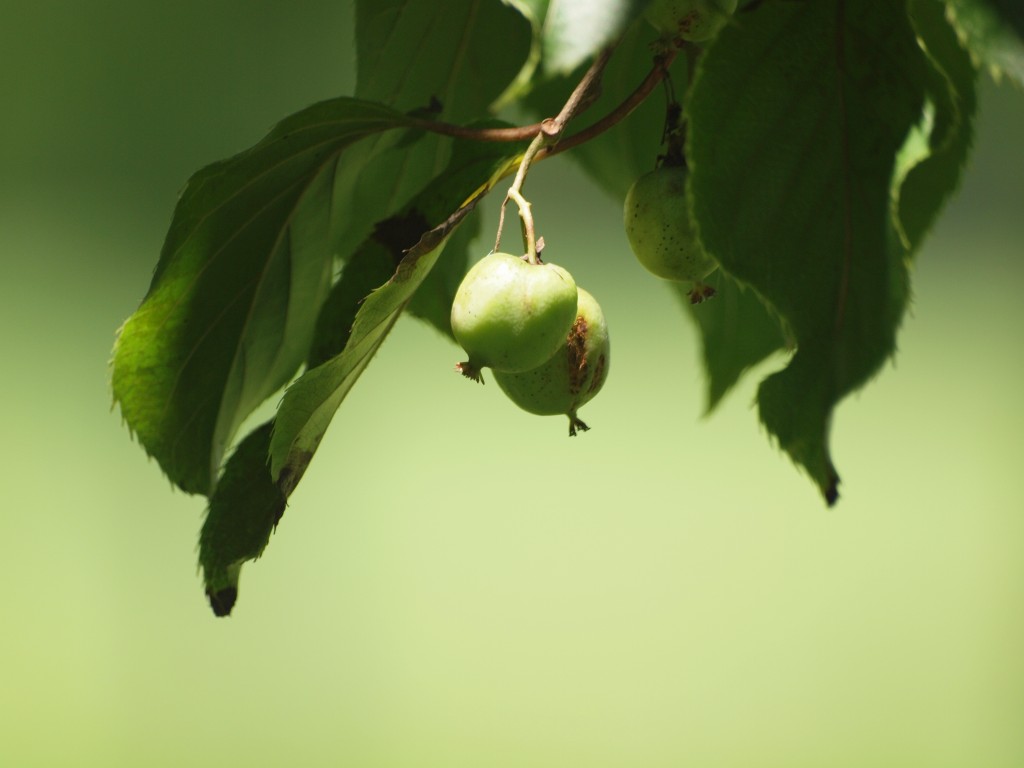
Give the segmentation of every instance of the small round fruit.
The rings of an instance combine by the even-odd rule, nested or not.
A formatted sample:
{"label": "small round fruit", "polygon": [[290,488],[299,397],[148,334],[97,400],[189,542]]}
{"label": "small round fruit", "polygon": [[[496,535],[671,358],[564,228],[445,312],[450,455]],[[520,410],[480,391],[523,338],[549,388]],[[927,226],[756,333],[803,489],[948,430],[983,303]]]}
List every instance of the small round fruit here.
{"label": "small round fruit", "polygon": [[569,433],[573,437],[579,429],[585,431],[590,428],[577,417],[577,410],[596,395],[606,380],[609,367],[610,353],[608,329],[602,310],[592,295],[579,288],[577,317],[570,331],[553,357],[535,369],[519,373],[495,372],[495,379],[501,388],[512,401],[528,412],[540,415],[566,414],[570,420]]}
{"label": "small round fruit", "polygon": [[634,253],[641,264],[651,273],[665,279],[696,284],[690,298],[697,302],[695,295],[705,298],[709,295],[703,281],[718,266],[716,261],[706,253],[699,241],[687,206],[686,191],[687,169],[682,166],[664,166],[642,176],[636,180],[628,192],[624,203],[624,223],[627,237]]}
{"label": "small round fruit", "polygon": [[468,354],[468,360],[455,367],[467,377],[480,381],[480,368],[485,367],[503,371],[524,371],[538,366],[553,355],[565,338],[576,317],[577,288],[572,276],[564,269],[551,263],[533,264],[523,258],[504,253],[492,253],[482,259],[467,272],[455,295],[451,313],[451,326],[455,338]]}
{"label": "small round fruit", "polygon": [[703,42],[711,39],[726,25],[737,6],[737,0],[654,0],[644,14],[649,23],[664,35],[692,42]]}

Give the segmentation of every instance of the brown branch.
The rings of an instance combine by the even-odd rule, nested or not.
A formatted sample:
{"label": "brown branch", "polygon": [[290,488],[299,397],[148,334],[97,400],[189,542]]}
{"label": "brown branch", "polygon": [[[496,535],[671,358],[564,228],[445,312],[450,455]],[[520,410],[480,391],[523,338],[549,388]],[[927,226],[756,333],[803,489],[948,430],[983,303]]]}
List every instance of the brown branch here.
{"label": "brown branch", "polygon": [[[557,137],[569,121],[591,105],[594,86],[611,54],[611,48],[604,50],[581,80],[557,117],[544,120],[530,125],[499,128],[472,128],[443,122],[420,119],[414,120],[413,126],[427,131],[457,138],[488,142],[519,142],[534,138],[542,132],[552,137]],[[647,76],[630,95],[611,112],[587,128],[553,145],[549,145],[538,155],[537,160],[563,152],[588,141],[612,127],[630,114],[650,93],[663,78],[678,53],[678,49],[670,49],[659,56]]]}
{"label": "brown branch", "polygon": [[531,264],[538,263],[534,222],[530,204],[522,194],[522,187],[531,164],[540,151],[558,142],[565,127],[570,120],[594,101],[601,77],[613,50],[609,47],[601,52],[575,87],[556,117],[542,121],[541,128],[525,152],[517,170],[516,176],[501,206],[494,250],[499,250],[504,218],[505,206],[510,199],[516,203],[521,217],[526,256]]}
{"label": "brown branch", "polygon": [[659,54],[646,78],[614,109],[595,123],[562,141],[561,135],[567,124],[596,101],[601,77],[614,48],[609,47],[601,52],[578,83],[557,116],[526,126],[506,128],[475,129],[422,119],[415,120],[414,126],[439,134],[479,141],[504,142],[515,142],[533,139],[518,166],[515,179],[501,205],[494,250],[499,250],[504,221],[505,207],[510,199],[516,202],[521,216],[528,259],[534,264],[538,261],[531,205],[522,195],[521,191],[527,173],[532,163],[574,148],[596,137],[630,115],[649,95],[664,78],[678,53],[678,49],[672,48]]}
{"label": "brown branch", "polygon": [[595,97],[593,91],[613,50],[610,47],[602,51],[581,79],[557,116],[530,125],[498,128],[486,128],[478,129],[442,122],[423,119],[414,119],[413,126],[427,131],[457,138],[488,142],[517,142],[532,139],[542,132],[549,137],[557,137],[569,121],[592,104]]}
{"label": "brown branch", "polygon": [[546,148],[538,160],[569,150],[594,138],[612,127],[632,113],[647,97],[665,76],[679,50],[673,48],[658,57],[654,66],[645,78],[630,95],[625,98],[617,107],[595,123],[552,146]]}
{"label": "brown branch", "polygon": [[412,126],[431,132],[452,137],[487,142],[518,142],[531,139],[539,133],[543,127],[542,121],[530,125],[499,128],[471,128],[448,123],[419,119],[415,119]]}

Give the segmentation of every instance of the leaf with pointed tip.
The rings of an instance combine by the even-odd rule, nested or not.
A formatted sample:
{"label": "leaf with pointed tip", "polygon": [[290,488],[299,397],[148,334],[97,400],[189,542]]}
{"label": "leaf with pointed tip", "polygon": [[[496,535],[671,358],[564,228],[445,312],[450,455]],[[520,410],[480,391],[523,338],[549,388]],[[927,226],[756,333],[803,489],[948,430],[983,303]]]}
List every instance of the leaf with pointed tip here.
{"label": "leaf with pointed tip", "polygon": [[115,346],[112,367],[113,393],[127,424],[173,482],[187,492],[210,494],[224,453],[240,423],[260,402],[284,385],[307,355],[318,311],[330,287],[331,257],[326,241],[332,175],[340,154],[359,139],[410,124],[406,117],[383,106],[347,97],[316,104],[282,121],[263,140],[245,152],[202,169],[191,178],[176,207],[152,283],[139,309],[124,323]]}
{"label": "leaf with pointed tip", "polygon": [[[406,252],[390,280],[365,298],[360,306],[351,329],[334,328],[344,342],[341,352],[316,367],[309,370],[289,387],[278,410],[271,447],[271,472],[285,493],[289,495],[305,471],[336,411],[383,341],[403,310],[435,266],[448,239],[459,225],[473,210],[479,198],[518,165],[521,155],[493,157],[486,153],[463,166],[453,168],[425,188],[410,205],[410,211],[418,211],[429,220],[440,210],[458,208],[439,224],[425,233],[413,247]],[[323,341],[324,348],[329,348],[333,342]]]}
{"label": "leaf with pointed tip", "polygon": [[475,205],[475,201],[459,210],[444,224],[426,233],[418,244],[406,255],[395,274],[387,283],[367,297],[355,317],[355,321],[342,352],[319,366],[308,371],[289,387],[279,408],[271,448],[271,471],[283,492],[289,496],[304,473],[337,409],[385,339],[407,303],[437,260],[451,232]]}
{"label": "leaf with pointed tip", "polygon": [[710,413],[747,370],[764,360],[773,353],[786,347],[787,341],[779,321],[749,287],[744,287],[718,268],[706,281],[716,292],[711,299],[698,304],[691,303],[689,285],[674,283],[673,288],[699,329],[707,390],[705,413]]}
{"label": "leaf with pointed tip", "polygon": [[1005,75],[1020,85],[1024,85],[1024,7],[1019,0],[947,0],[948,13],[963,42],[977,60],[996,76]]}
{"label": "leaf with pointed tip", "polygon": [[267,460],[273,423],[268,421],[253,431],[236,446],[211,497],[200,537],[199,560],[204,576],[205,591],[216,616],[229,615],[237,598],[240,570],[244,562],[258,558],[264,550],[286,507],[286,498],[271,478]]}
{"label": "leaf with pointed tip", "polygon": [[809,473],[830,505],[837,499],[838,478],[828,446],[831,412],[841,398],[867,381],[893,352],[896,330],[908,300],[908,278],[903,249],[891,216],[895,156],[920,118],[925,101],[928,65],[901,4],[854,0],[835,3],[765,3],[723,31],[701,60],[687,104],[689,127],[687,146],[694,215],[703,241],[728,272],[757,290],[793,333],[797,348],[787,367],[760,383],[758,398],[761,420],[786,452]]}

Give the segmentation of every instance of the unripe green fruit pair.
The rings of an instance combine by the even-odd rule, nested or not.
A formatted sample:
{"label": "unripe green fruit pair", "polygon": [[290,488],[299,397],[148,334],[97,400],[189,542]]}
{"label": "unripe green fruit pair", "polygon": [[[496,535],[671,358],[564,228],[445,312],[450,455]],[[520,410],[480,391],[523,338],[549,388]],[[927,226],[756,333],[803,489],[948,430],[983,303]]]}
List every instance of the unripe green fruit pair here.
{"label": "unripe green fruit pair", "polygon": [[495,372],[495,380],[510,399],[526,411],[540,415],[566,414],[570,420],[569,433],[573,437],[579,429],[585,431],[590,428],[577,417],[577,410],[596,395],[606,381],[610,359],[609,335],[603,312],[593,296],[583,289],[579,289],[576,318],[571,329],[554,355],[537,368],[522,373]]}
{"label": "unripe green fruit pair", "polygon": [[654,0],[644,14],[649,23],[665,36],[692,42],[704,42],[714,37],[726,25],[737,6],[737,0]]}
{"label": "unripe green fruit pair", "polygon": [[719,266],[716,261],[706,253],[700,242],[687,206],[686,192],[687,170],[682,166],[664,166],[638,178],[628,191],[624,206],[624,226],[629,243],[638,260],[648,271],[661,278],[695,284],[690,298],[696,302],[711,294],[702,281]]}
{"label": "unripe green fruit pair", "polygon": [[480,368],[489,367],[496,371],[519,372],[536,368],[552,356],[563,342],[576,317],[578,292],[574,280],[566,270],[554,264],[533,264],[523,258],[504,253],[492,253],[482,259],[467,272],[454,297],[451,314],[451,325],[454,336],[467,353],[469,359],[455,367],[467,377],[480,381]]}

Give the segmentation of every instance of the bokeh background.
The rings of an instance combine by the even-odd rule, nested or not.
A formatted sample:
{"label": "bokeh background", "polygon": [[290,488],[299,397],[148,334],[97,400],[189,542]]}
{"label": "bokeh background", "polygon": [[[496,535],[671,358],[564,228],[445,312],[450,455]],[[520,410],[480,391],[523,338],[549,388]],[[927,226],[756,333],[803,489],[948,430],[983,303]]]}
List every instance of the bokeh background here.
{"label": "bokeh background", "polygon": [[837,411],[833,450],[844,481],[839,507],[826,511],[809,481],[769,444],[751,407],[756,374],[704,419],[697,337],[670,292],[633,262],[620,227],[619,203],[594,190],[565,158],[536,167],[527,189],[549,248],[605,306],[615,352],[608,388],[583,411],[593,431],[568,441],[563,419],[530,417],[504,400],[496,386],[471,387],[451,372],[459,351],[426,326],[404,318],[341,410],[263,559],[245,568],[235,616],[215,620],[205,603],[194,561],[203,503],[173,490],[110,410],[107,361],[115,330],[143,297],[178,191],[192,170],[256,142],[274,121],[316,100],[352,91],[351,8],[340,2],[0,2],[0,403],[0,764],[7,766],[787,766],[1019,767],[1024,764],[1024,506],[1021,500],[1024,415],[1024,93],[988,82],[983,89],[976,152],[962,187],[917,261],[914,308],[905,321],[896,362]]}

